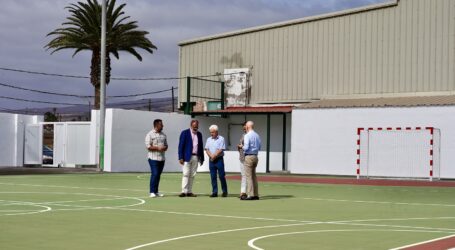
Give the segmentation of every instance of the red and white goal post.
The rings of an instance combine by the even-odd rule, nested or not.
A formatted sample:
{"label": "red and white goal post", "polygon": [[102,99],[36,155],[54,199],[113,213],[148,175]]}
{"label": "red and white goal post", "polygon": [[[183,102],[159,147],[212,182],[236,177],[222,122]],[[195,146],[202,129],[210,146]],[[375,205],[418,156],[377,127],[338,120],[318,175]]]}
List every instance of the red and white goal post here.
{"label": "red and white goal post", "polygon": [[358,128],[357,133],[358,137],[357,142],[357,180],[361,177],[374,178],[387,178],[428,179],[431,181],[435,178],[440,179],[440,130],[432,127],[397,127],[375,128]]}

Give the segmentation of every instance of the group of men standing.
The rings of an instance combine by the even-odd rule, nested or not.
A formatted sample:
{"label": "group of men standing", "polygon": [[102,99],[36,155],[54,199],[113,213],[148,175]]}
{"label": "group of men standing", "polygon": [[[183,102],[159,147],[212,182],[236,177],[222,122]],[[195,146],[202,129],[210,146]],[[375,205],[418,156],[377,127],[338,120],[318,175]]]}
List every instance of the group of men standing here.
{"label": "group of men standing", "polygon": [[[209,158],[209,166],[212,188],[211,198],[218,197],[218,185],[217,176],[219,177],[222,191],[221,196],[228,197],[228,189],[225,176],[224,157],[224,152],[226,148],[224,138],[219,133],[217,124],[209,126],[210,136],[203,147],[202,135],[199,131],[199,122],[193,119],[190,124],[190,128],[182,131],[179,138],[178,153],[179,162],[182,166],[182,190],[178,197],[196,197],[192,190],[195,174],[196,176],[198,166],[203,164],[206,153]],[[243,124],[244,133],[237,147],[240,153],[241,171],[241,190],[239,198],[242,200],[259,200],[258,185],[256,174],[256,169],[258,162],[258,153],[261,148],[261,141],[259,135],[253,130],[254,124],[251,120]],[[149,132],[145,138],[145,143],[148,150],[148,161],[151,169],[150,188],[150,197],[154,198],[164,196],[159,191],[159,187],[160,177],[164,167],[165,159],[165,153],[168,148],[167,139],[166,135],[162,132],[164,126],[162,120],[156,119],[153,123],[154,129]]]}

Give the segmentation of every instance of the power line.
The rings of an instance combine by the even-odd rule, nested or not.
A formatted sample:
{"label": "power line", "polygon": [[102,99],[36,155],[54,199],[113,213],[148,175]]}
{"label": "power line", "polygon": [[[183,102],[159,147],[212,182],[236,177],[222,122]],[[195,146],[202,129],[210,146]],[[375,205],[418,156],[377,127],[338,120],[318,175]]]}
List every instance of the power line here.
{"label": "power line", "polygon": [[57,74],[40,72],[31,71],[18,69],[6,68],[0,67],[0,70],[17,72],[24,73],[41,75],[52,76],[62,77],[73,78],[83,78],[87,79],[91,77],[84,76],[70,75]]}
{"label": "power line", "polygon": [[[149,101],[150,100],[150,104],[152,105],[162,103],[168,103],[173,104],[171,103],[177,101],[177,98],[166,100],[153,101],[152,99],[141,99],[136,101],[137,102],[131,103],[109,103],[106,105],[113,106],[125,106],[136,105],[140,105],[149,104],[148,100]],[[148,102],[143,102],[143,101],[147,101]]]}
{"label": "power line", "polygon": [[138,94],[122,95],[106,96],[109,98],[116,98],[131,97],[135,97],[148,95],[161,93],[170,91],[179,89],[177,88],[179,87],[173,87],[173,88],[157,91],[142,93],[143,94]]}
{"label": "power line", "polygon": [[[88,79],[91,77],[78,75],[60,74],[41,72],[19,69],[0,67],[0,70],[17,72],[31,74],[50,76],[60,77],[73,78]],[[117,77],[112,77],[109,79],[114,80],[136,81],[145,81],[166,80],[177,80],[184,79],[187,77],[149,77],[139,78]],[[219,73],[217,74],[206,75],[194,76],[188,76],[191,78],[204,78],[220,76],[237,74],[239,73],[235,73],[223,74]]]}
{"label": "power line", "polygon": [[39,112],[33,109],[28,109],[27,111],[25,110],[14,110],[0,107],[0,111],[7,113],[16,114],[27,114],[31,115],[40,114],[43,112]]}
{"label": "power line", "polygon": [[86,95],[78,95],[61,93],[44,91],[33,89],[25,88],[17,86],[15,86],[0,82],[0,86],[2,86],[11,88],[16,89],[33,92],[39,93],[52,95],[67,96],[71,97],[88,98],[92,97],[94,96]]}
{"label": "power line", "polygon": [[87,104],[77,103],[66,103],[50,102],[44,101],[30,100],[18,98],[9,97],[5,96],[0,96],[1,99],[6,99],[20,101],[24,102],[39,103],[49,104],[64,105],[85,105]]}
{"label": "power line", "polygon": [[0,111],[11,112],[16,112],[16,110],[9,109],[1,107],[0,106]]}
{"label": "power line", "polygon": [[[86,98],[92,98],[95,96],[91,95],[82,95],[68,94],[55,92],[45,91],[34,89],[15,86],[8,84],[0,82],[0,86],[8,87],[11,88],[16,89],[33,92],[52,95],[65,96],[71,97]],[[135,97],[149,95],[161,93],[169,91],[171,91],[174,89],[178,89],[178,87],[174,87],[172,90],[172,88],[163,90],[149,92],[137,94],[122,95],[106,96],[109,98],[116,98]]]}
{"label": "power line", "polygon": [[[19,98],[10,97],[6,96],[0,96],[0,99],[6,99],[18,101],[36,103],[52,104],[59,105],[88,105],[84,103],[75,103],[55,102],[51,102],[34,100],[30,100]],[[107,103],[107,105],[131,105],[146,104],[144,103],[140,103],[140,101],[147,101],[150,99],[139,99],[141,100],[137,100],[137,102],[129,104],[121,103]],[[168,102],[175,101],[173,100],[168,100],[170,101],[164,100],[160,101],[151,102],[153,105],[153,103]]]}

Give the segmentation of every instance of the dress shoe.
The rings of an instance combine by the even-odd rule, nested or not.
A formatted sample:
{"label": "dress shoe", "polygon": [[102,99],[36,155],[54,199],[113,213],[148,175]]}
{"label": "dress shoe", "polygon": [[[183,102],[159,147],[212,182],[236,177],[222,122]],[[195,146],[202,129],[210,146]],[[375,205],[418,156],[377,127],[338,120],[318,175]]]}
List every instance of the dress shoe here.
{"label": "dress shoe", "polygon": [[189,197],[196,197],[198,196],[192,193],[187,193],[186,196]]}
{"label": "dress shoe", "polygon": [[247,194],[243,193],[242,193],[239,198],[242,200],[246,199],[247,198]]}
{"label": "dress shoe", "polygon": [[251,196],[244,199],[245,200],[259,200],[259,197],[257,196]]}
{"label": "dress shoe", "polygon": [[181,193],[180,195],[179,193],[179,197],[186,197],[186,194],[185,193]]}
{"label": "dress shoe", "polygon": [[215,198],[213,197],[218,197],[218,194],[214,193],[213,193],[208,197]]}
{"label": "dress shoe", "polygon": [[222,193],[222,197],[227,197],[228,195],[228,193]]}

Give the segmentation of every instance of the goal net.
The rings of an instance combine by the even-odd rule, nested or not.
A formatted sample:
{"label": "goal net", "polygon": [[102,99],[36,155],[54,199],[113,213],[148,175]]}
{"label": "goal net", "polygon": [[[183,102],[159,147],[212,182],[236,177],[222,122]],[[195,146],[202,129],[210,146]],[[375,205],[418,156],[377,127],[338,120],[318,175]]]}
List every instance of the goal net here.
{"label": "goal net", "polygon": [[358,128],[357,155],[358,155],[357,164],[357,178],[364,177],[370,178],[374,177],[383,178],[395,178],[428,179],[439,178],[440,174],[440,130],[432,127],[420,128],[408,128]]}

